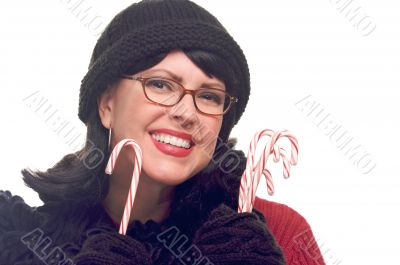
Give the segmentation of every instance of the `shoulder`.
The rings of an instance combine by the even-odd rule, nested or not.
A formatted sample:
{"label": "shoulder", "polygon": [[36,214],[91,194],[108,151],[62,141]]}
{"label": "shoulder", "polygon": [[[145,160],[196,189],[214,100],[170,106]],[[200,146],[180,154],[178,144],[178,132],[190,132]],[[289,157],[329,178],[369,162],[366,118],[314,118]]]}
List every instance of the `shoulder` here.
{"label": "shoulder", "polygon": [[296,230],[305,228],[310,225],[302,215],[292,208],[284,204],[266,200],[258,197],[256,197],[254,204],[254,208],[255,208],[264,214],[269,228],[275,230],[279,229],[279,226],[290,224],[291,228]]}
{"label": "shoulder", "polygon": [[63,259],[67,256],[72,255],[82,247],[79,244],[81,239],[85,239],[88,235],[83,232],[92,227],[97,231],[103,231],[106,226],[101,226],[103,221],[100,217],[100,207],[80,207],[71,205],[65,202],[47,202],[43,205],[38,207],[29,207],[20,196],[12,195],[10,191],[0,191],[0,264],[42,264],[41,260],[45,261],[50,260],[56,255]]}
{"label": "shoulder", "polygon": [[284,252],[288,264],[324,264],[323,258],[313,233],[311,227],[305,218],[295,210],[284,204],[270,201],[256,197],[254,204],[254,208],[262,213],[265,217],[268,228],[274,236]]}
{"label": "shoulder", "polygon": [[8,264],[24,260],[32,264],[38,261],[35,256],[24,241],[24,238],[40,226],[41,220],[40,216],[37,212],[35,207],[31,207],[25,203],[23,199],[19,196],[13,196],[10,191],[4,191],[0,190],[0,250],[1,248],[0,257],[0,264]]}
{"label": "shoulder", "polygon": [[37,212],[35,207],[30,207],[21,197],[16,195],[12,195],[10,191],[4,191],[0,190],[0,235],[5,231],[24,229],[28,229],[33,226],[38,225],[38,221],[40,221],[40,216]]}

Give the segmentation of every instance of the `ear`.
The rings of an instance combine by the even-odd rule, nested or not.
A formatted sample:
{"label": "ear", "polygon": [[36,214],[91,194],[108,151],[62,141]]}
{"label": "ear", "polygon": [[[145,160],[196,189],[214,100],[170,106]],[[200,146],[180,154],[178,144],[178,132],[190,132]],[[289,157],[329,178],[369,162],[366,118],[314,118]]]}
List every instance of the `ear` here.
{"label": "ear", "polygon": [[110,128],[110,124],[112,120],[112,116],[114,104],[115,94],[115,86],[109,86],[105,91],[101,93],[101,95],[97,98],[97,102],[100,120],[105,128]]}

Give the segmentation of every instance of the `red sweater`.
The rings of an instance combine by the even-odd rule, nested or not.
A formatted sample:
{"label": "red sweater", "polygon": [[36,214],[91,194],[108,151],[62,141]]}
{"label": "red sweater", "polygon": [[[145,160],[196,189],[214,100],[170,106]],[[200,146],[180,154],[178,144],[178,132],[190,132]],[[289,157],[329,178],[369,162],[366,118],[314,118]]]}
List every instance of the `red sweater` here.
{"label": "red sweater", "polygon": [[254,207],[255,208],[263,213],[266,219],[267,225],[269,229],[275,237],[283,252],[288,265],[325,265],[325,263],[310,226],[303,216],[294,210],[286,205],[266,200],[256,197]]}

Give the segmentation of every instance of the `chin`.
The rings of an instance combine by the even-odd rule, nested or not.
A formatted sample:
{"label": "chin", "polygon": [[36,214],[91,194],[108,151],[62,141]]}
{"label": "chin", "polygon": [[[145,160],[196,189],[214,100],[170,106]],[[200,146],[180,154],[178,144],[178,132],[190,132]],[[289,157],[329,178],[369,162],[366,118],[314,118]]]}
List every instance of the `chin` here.
{"label": "chin", "polygon": [[181,184],[187,180],[187,178],[181,177],[181,178],[173,176],[174,177],[169,178],[165,178],[157,179],[158,182],[168,186],[177,186]]}
{"label": "chin", "polygon": [[170,171],[166,171],[160,172],[163,170],[157,170],[157,172],[146,172],[146,175],[153,180],[159,183],[170,186],[176,186],[186,181],[186,180],[190,178],[186,175],[182,175],[182,173],[176,173],[180,171],[176,170]]}

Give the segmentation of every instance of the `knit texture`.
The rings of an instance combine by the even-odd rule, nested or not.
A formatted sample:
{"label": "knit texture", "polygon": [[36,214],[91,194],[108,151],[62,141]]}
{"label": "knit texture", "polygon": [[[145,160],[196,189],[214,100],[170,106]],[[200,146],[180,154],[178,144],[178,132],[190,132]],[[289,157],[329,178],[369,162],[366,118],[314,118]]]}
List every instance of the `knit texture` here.
{"label": "knit texture", "polygon": [[[265,220],[261,214],[257,212],[251,213],[244,213],[238,214],[230,208],[225,205],[221,205],[212,211],[209,218],[200,228],[196,233],[194,240],[195,243],[203,253],[206,253],[208,258],[216,264],[257,264],[261,265],[268,264],[284,264],[284,260],[281,255],[280,249],[275,244],[273,237],[268,230],[265,224]],[[257,253],[262,253],[262,255],[256,254]]]}
{"label": "knit texture", "polygon": [[[68,208],[61,209],[56,205],[48,205],[46,210],[39,211],[26,205],[19,196],[12,196],[10,192],[0,192],[0,264],[43,264],[43,259],[22,243],[21,238],[36,228],[41,226],[45,232],[41,240],[47,236],[53,240],[52,248],[57,245],[62,247],[64,253],[71,257],[75,257],[75,264],[183,264],[156,238],[160,233],[173,225],[170,218],[160,224],[150,220],[144,224],[138,221],[131,223],[128,228],[127,236],[122,236],[117,233],[115,225],[101,207],[87,211],[86,217],[75,221],[87,224],[86,233],[79,233],[79,229],[74,230],[77,239],[73,240],[61,232],[67,232],[72,222],[62,220],[68,220],[68,215],[77,216]],[[245,213],[237,214],[230,208],[223,204],[213,210],[204,223],[196,232],[191,242],[198,246],[202,254],[211,260],[218,260],[218,264],[279,264],[279,251],[271,238],[273,236],[283,252],[286,260],[286,264],[293,265],[325,265],[324,261],[310,227],[306,220],[299,214],[288,206],[256,197],[254,214]],[[59,226],[52,227],[60,233],[50,231],[49,222],[45,222],[46,217],[44,211],[58,218],[49,220],[59,222]],[[255,263],[251,256],[252,250],[265,254],[257,257],[259,263]],[[238,262],[246,259],[252,260],[247,263]],[[191,264],[187,259],[185,264]]]}
{"label": "knit texture", "polygon": [[130,265],[139,264],[148,265],[152,264],[151,259],[142,243],[135,240],[132,237],[120,235],[114,232],[107,232],[92,236],[86,240],[80,252],[74,260],[76,264],[84,265],[99,264],[132,264]]}
{"label": "knit texture", "polygon": [[296,211],[286,205],[270,201],[256,197],[254,204],[254,207],[260,211],[267,219],[267,225],[275,237],[279,245],[281,246],[288,264],[293,265],[325,265],[325,262],[311,228],[305,218]]}
{"label": "knit texture", "polygon": [[[275,246],[270,239],[270,234],[265,232],[265,228],[270,231],[283,251],[287,265],[324,265],[325,263],[311,229],[306,220],[299,214],[288,206],[256,197],[254,206],[256,215],[250,215],[246,213],[238,215],[224,204],[216,208],[195,234],[193,241],[210,259],[219,259],[222,264],[234,264],[235,258],[244,259],[248,255],[247,251],[249,247],[253,248],[252,244],[258,244],[254,247],[264,253],[271,252],[271,256],[261,257],[263,264],[270,264],[264,260],[277,258],[279,251],[274,253]],[[75,264],[118,264],[135,264],[134,262],[141,262],[136,264],[149,264],[150,257],[154,264],[173,264],[178,261],[157,239],[157,235],[172,225],[169,218],[162,225],[150,220],[143,224],[138,221],[131,223],[128,230],[128,236],[122,236],[116,233],[116,226],[101,208],[97,208],[86,213],[93,218],[77,220],[79,222],[86,222],[93,226],[80,236],[79,240],[61,244],[64,252],[75,258]],[[21,238],[28,233],[43,224],[45,215],[26,205],[19,196],[12,196],[10,192],[0,192],[0,264],[44,264],[41,259],[21,242]],[[46,211],[58,215],[59,221],[68,218],[64,212],[66,208],[55,212],[56,207],[49,205]],[[62,237],[60,232],[48,234],[49,238]],[[264,220],[264,215],[268,225],[261,225],[255,219]],[[242,222],[245,218],[249,218],[248,222]],[[263,243],[259,244],[260,236]],[[230,248],[233,252],[226,252]],[[71,211],[66,212],[73,215]],[[69,230],[64,227],[65,232]],[[62,224],[59,229],[66,224]],[[255,229],[253,234],[251,229]],[[58,243],[53,242],[53,246]]]}
{"label": "knit texture", "polygon": [[[65,208],[55,216],[53,212],[45,212],[29,211],[27,206],[21,198],[6,191],[1,193],[0,212],[4,218],[0,228],[0,246],[2,250],[0,257],[0,264],[42,264],[51,259],[51,254],[57,246],[61,248],[64,256],[62,260],[68,260],[76,264],[109,264],[179,264],[184,259],[185,264],[196,264],[195,255],[184,254],[192,245],[199,249],[197,257],[212,262],[211,264],[261,264],[285,264],[281,251],[266,226],[264,216],[259,212],[237,214],[234,210],[224,204],[220,205],[211,212],[197,231],[192,239],[182,235],[189,241],[182,245],[179,251],[171,250],[156,237],[168,228],[172,227],[169,219],[160,224],[151,220],[143,224],[137,220],[131,224],[126,236],[118,234],[115,226],[102,208],[94,209],[84,209],[88,216],[80,220],[88,225],[89,229],[79,235],[72,235],[73,241],[66,242],[64,237],[56,237],[57,233],[47,226],[51,223],[57,222],[66,229],[72,223],[64,223],[62,219],[68,219],[68,214],[73,214],[73,210]],[[42,230],[41,238],[29,237],[32,244],[23,243],[22,239],[37,228]],[[89,222],[95,212],[98,219],[94,224]],[[24,217],[18,225],[10,224],[20,217]],[[46,250],[43,246],[46,237],[50,243]],[[47,213],[51,216],[44,222],[43,218]],[[24,210],[16,209],[24,205]]]}
{"label": "knit texture", "polygon": [[138,62],[145,61],[147,57],[156,55],[176,49],[198,49],[210,52],[224,58],[234,71],[236,78],[227,89],[230,94],[240,99],[224,117],[224,123],[219,137],[226,140],[232,128],[239,120],[247,104],[250,92],[250,75],[246,59],[243,52],[239,46],[227,31],[215,17],[203,8],[188,0],[158,0],[156,1],[141,1],[130,6],[115,16],[99,38],[93,51],[88,71],[81,83],[79,102],[79,117],[86,125],[90,111],[97,111],[96,104],[96,99],[108,86],[119,78],[121,74],[133,74],[143,69],[138,69]]}
{"label": "knit texture", "polygon": [[[0,191],[0,264],[59,264],[55,261],[64,260],[64,265],[71,264],[74,260],[80,264],[180,264],[189,258],[194,259],[200,255],[218,264],[284,264],[283,259],[289,264],[325,264],[307,221],[294,210],[284,205],[256,198],[253,213],[237,213],[241,174],[246,166],[246,158],[243,152],[231,149],[240,159],[240,164],[229,174],[217,167],[194,177],[178,186],[172,203],[170,216],[160,223],[149,220],[145,223],[135,221],[129,224],[126,237],[118,234],[118,225],[113,222],[100,203],[93,206],[71,204],[66,201],[49,201],[39,207],[29,207],[20,196],[14,196],[8,191]],[[177,241],[188,239],[181,249],[171,247],[167,239],[160,240],[159,235],[175,227]],[[207,185],[199,185],[196,181],[203,183],[202,179],[208,179]],[[226,185],[217,185],[217,179]],[[183,254],[186,249],[191,250]]]}
{"label": "knit texture", "polygon": [[[0,257],[0,264],[39,264],[44,260],[47,264],[51,261],[56,264],[55,260],[79,264],[182,264],[183,260],[191,259],[195,261],[201,258],[205,263],[216,264],[284,264],[284,258],[281,250],[266,226],[265,220],[261,213],[255,210],[251,213],[237,214],[240,174],[244,169],[246,162],[243,152],[234,150],[240,159],[240,164],[229,174],[217,167],[194,177],[178,186],[172,202],[170,215],[161,224],[150,220],[144,224],[136,221],[129,225],[126,236],[119,235],[117,227],[105,211],[101,203],[95,205],[73,204],[67,201],[48,201],[43,206],[30,208],[19,196],[12,196],[10,192],[0,192]],[[216,180],[225,181],[227,186],[216,185]],[[196,181],[204,183],[203,178],[210,180],[205,186],[199,185]]]}

